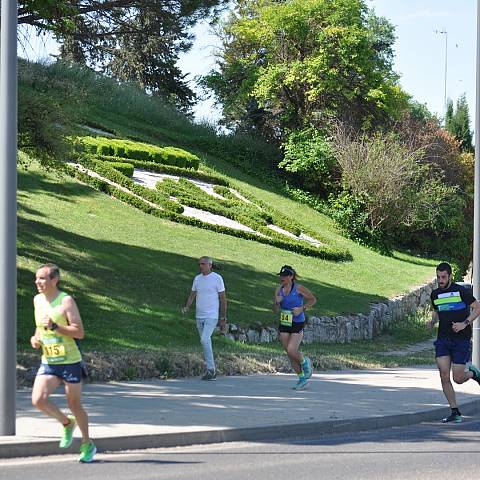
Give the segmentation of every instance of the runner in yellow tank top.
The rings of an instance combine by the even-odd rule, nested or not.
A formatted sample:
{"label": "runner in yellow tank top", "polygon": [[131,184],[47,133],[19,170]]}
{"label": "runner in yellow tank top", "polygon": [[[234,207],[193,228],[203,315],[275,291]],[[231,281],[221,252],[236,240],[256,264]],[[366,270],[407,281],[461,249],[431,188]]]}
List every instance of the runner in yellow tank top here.
{"label": "runner in yellow tank top", "polygon": [[[96,452],[96,448],[89,436],[87,414],[83,408],[81,400],[82,361],[81,354],[76,342],[84,337],[84,331],[82,321],[76,304],[72,297],[58,289],[60,275],[58,267],[53,264],[44,264],[37,270],[35,282],[38,292],[34,299],[35,317],[36,330],[30,341],[33,348],[42,350],[42,362],[36,376],[32,393],[32,404],[43,412],[59,421],[63,426],[63,435],[60,441],[60,448],[68,448],[73,440],[73,432],[77,423],[82,435],[79,462],[90,463]],[[73,415],[66,416],[55,404],[50,401],[49,397],[63,381],[68,404]]]}

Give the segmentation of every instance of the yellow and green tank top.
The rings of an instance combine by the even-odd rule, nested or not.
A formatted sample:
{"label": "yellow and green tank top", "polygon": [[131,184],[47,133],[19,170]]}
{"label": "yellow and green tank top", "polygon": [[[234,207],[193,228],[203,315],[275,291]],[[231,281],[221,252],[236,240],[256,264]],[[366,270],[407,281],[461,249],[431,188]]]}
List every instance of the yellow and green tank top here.
{"label": "yellow and green tank top", "polygon": [[74,339],[70,337],[63,335],[56,330],[46,330],[43,325],[43,320],[46,314],[51,318],[53,322],[61,326],[69,326],[68,319],[62,314],[60,308],[62,301],[68,294],[64,292],[59,292],[58,296],[50,303],[46,299],[40,304],[35,304],[35,322],[40,334],[40,340],[42,344],[42,363],[51,364],[73,364],[81,361],[81,353]]}

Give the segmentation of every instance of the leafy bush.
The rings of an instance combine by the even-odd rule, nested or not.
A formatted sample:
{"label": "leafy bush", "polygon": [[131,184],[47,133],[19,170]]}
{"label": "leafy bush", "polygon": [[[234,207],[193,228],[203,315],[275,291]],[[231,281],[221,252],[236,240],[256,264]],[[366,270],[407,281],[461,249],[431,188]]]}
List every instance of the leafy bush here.
{"label": "leafy bush", "polygon": [[334,190],[336,185],[334,177],[337,164],[329,142],[321,134],[317,129],[312,127],[298,131],[294,131],[289,134],[286,141],[283,145],[284,153],[284,159],[279,163],[279,167],[284,169],[288,172],[293,173],[296,181],[304,188],[309,191],[319,193],[324,196]]}
{"label": "leafy bush", "polygon": [[124,175],[128,177],[132,177],[134,172],[134,168],[132,164],[123,162],[105,162],[105,164],[111,167],[120,172]]}
{"label": "leafy bush", "polygon": [[382,236],[382,232],[371,228],[369,224],[366,204],[367,200],[364,195],[352,193],[346,190],[337,195],[330,195],[331,209],[330,213],[332,217],[342,229],[348,238],[350,238],[360,243],[374,247],[386,253],[388,249]]}
{"label": "leafy bush", "polygon": [[342,180],[345,190],[353,194],[356,201],[361,200],[366,214],[365,220],[369,229],[377,235],[392,238],[399,225],[411,222],[411,210],[415,202],[416,193],[423,180],[423,172],[419,163],[420,151],[412,151],[405,145],[399,142],[393,134],[377,134],[369,138],[351,137],[340,129],[336,133],[335,142],[333,146],[337,159],[342,170]]}
{"label": "leafy bush", "polygon": [[445,181],[437,164],[425,163],[425,152],[423,148],[415,150],[392,134],[378,134],[370,138],[353,138],[340,131],[336,135],[335,150],[336,156],[342,168],[344,191],[336,198],[332,196],[332,213],[349,237],[386,250],[394,245],[445,256],[464,265],[470,254],[468,225],[469,220],[465,218],[465,200],[458,186]]}

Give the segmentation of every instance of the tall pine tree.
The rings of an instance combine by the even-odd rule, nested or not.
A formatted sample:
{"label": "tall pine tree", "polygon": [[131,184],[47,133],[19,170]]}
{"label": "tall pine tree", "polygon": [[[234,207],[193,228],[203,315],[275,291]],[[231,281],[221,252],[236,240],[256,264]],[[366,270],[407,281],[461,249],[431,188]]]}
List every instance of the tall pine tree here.
{"label": "tall pine tree", "polygon": [[445,129],[455,137],[460,143],[460,147],[462,151],[473,152],[473,139],[472,132],[470,128],[470,122],[468,104],[464,93],[457,101],[455,111],[453,111],[453,103],[450,99],[447,109],[445,124]]}

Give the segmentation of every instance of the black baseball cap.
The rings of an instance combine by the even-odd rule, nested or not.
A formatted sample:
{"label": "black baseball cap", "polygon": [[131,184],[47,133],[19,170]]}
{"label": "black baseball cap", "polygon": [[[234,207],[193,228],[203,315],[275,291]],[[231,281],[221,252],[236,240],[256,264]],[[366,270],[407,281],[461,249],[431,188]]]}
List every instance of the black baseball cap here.
{"label": "black baseball cap", "polygon": [[278,275],[283,276],[287,276],[294,275],[295,273],[293,267],[292,267],[288,265],[283,265],[285,266],[282,266]]}

